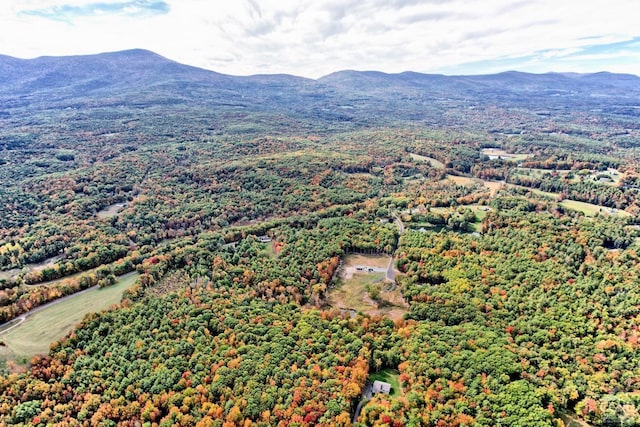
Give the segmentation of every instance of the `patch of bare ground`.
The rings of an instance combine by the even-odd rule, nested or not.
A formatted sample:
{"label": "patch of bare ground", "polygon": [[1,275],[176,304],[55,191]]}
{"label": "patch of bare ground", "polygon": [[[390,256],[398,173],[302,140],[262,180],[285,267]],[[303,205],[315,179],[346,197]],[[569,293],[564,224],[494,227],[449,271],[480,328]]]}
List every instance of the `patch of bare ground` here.
{"label": "patch of bare ground", "polygon": [[345,259],[338,275],[339,279],[337,285],[328,291],[327,304],[335,308],[358,311],[373,316],[384,316],[396,320],[401,319],[408,310],[408,306],[404,299],[400,290],[395,283],[386,280],[386,270],[391,258],[387,256],[349,255]]}
{"label": "patch of bare ground", "polygon": [[[378,273],[385,272],[392,257],[384,255],[371,255],[351,254],[344,258],[342,267],[338,273],[340,278],[344,280],[348,280],[352,278],[355,273]],[[372,268],[372,272],[368,270]]]}
{"label": "patch of bare ground", "polygon": [[152,295],[159,296],[165,295],[169,293],[177,291],[185,287],[189,283],[190,279],[186,273],[182,271],[178,271],[170,273],[163,278],[155,285],[147,289],[147,292]]}
{"label": "patch of bare ground", "polygon": [[504,183],[503,182],[493,181],[483,181],[484,184],[490,191],[493,198],[497,193],[500,190],[504,187]]}

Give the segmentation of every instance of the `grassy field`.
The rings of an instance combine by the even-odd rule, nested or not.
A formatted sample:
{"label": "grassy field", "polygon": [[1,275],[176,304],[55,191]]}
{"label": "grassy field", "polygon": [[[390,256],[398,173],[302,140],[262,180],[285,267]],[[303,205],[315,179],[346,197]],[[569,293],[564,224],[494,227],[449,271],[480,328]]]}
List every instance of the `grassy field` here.
{"label": "grassy field", "polygon": [[[573,170],[556,170],[544,169],[526,168],[518,167],[513,170],[513,174],[519,176],[531,177],[539,179],[546,175],[547,176],[553,175],[567,179],[572,183],[578,183],[582,181],[589,181],[600,182],[601,185],[614,186],[618,186],[622,178],[623,174],[614,168],[610,168],[606,171],[588,170],[577,171]],[[573,178],[567,178],[570,173]],[[604,179],[602,181],[598,181],[599,177]]]}
{"label": "grassy field", "polygon": [[[521,167],[514,168],[512,172],[515,175],[531,177],[535,178],[539,178],[545,175],[550,175],[554,170],[542,169],[529,168]],[[563,176],[568,175],[569,171],[564,170],[562,171],[555,171],[559,176]]]}
{"label": "grassy field", "polygon": [[563,421],[565,426],[568,427],[591,427],[591,425],[582,420],[574,413],[565,413],[561,415],[562,422]]}
{"label": "grassy field", "polygon": [[425,162],[429,162],[432,167],[436,169],[444,169],[445,165],[441,162],[433,158],[416,154],[410,153],[411,158],[417,161]]}
{"label": "grassy field", "polygon": [[447,179],[453,182],[457,185],[467,186],[471,186],[477,183],[479,183],[482,181],[475,178],[471,178],[467,177],[451,175],[447,175]]}
{"label": "grassy field", "polygon": [[[610,208],[589,203],[571,200],[566,199],[558,203],[561,206],[570,209],[582,212],[587,216],[594,216],[597,214],[608,215],[620,217],[627,217],[632,215],[624,210]],[[558,200],[559,194],[557,193],[552,193],[526,187],[510,184],[509,187],[518,188],[523,188],[534,194]]]}
{"label": "grassy field", "polygon": [[273,259],[277,258],[278,255],[275,249],[274,242],[271,242],[263,244],[265,253],[271,258]]}
{"label": "grassy field", "polygon": [[367,312],[372,309],[377,309],[377,304],[368,296],[367,286],[384,281],[385,273],[355,273],[348,279],[331,290],[329,294],[329,298],[333,306],[341,308],[346,308],[353,309],[357,311]]}
{"label": "grassy field", "polygon": [[467,186],[471,186],[475,184],[481,184],[485,186],[490,192],[491,196],[495,196],[499,190],[500,190],[506,186],[503,182],[489,181],[477,178],[472,178],[468,177],[451,175],[447,175],[447,179],[453,182],[457,185]]}
{"label": "grassy field", "polygon": [[430,210],[431,212],[440,214],[451,213],[455,212],[455,208],[449,207],[431,207]]}
{"label": "grassy field", "polygon": [[39,263],[33,263],[24,265],[24,267],[4,271],[0,271],[0,280],[3,279],[7,280],[17,276],[20,272],[25,271],[27,272],[44,270],[44,268],[51,267],[59,260],[62,259],[62,256],[56,256],[45,260]]}
{"label": "grassy field", "polygon": [[398,371],[390,369],[385,369],[375,373],[369,375],[368,381],[372,383],[377,380],[389,383],[391,385],[391,389],[390,396],[398,396],[402,395],[402,391],[400,385],[399,379],[399,375]]}
{"label": "grassy field", "polygon": [[552,199],[557,200],[559,196],[559,193],[546,192],[541,190],[536,189],[524,186],[512,184],[506,184],[507,188],[517,188],[526,190],[532,193],[532,194]]}
{"label": "grassy field", "polygon": [[[475,213],[477,219],[475,223],[471,224],[472,228],[472,231],[480,231],[480,226],[483,220],[487,215],[488,212],[492,210],[492,208],[487,206],[481,205],[465,205],[462,207],[470,209]],[[435,207],[430,209],[433,213],[444,214],[448,213],[453,214],[455,211],[455,209],[448,207]],[[438,227],[431,227],[431,229],[438,229]]]}
{"label": "grassy field", "polygon": [[378,268],[387,268],[390,260],[390,256],[384,255],[368,255],[352,254],[344,257],[343,262],[343,270],[348,272],[355,268],[359,266],[368,266]]}
{"label": "grassy field", "polygon": [[119,212],[123,209],[124,205],[123,203],[119,203],[111,205],[110,205],[95,214],[100,218],[110,218],[118,215]]}
{"label": "grassy field", "polygon": [[475,205],[470,205],[466,207],[468,207],[474,211],[480,223],[485,217],[486,217],[488,212],[489,212],[494,209],[492,208],[487,206]]}
{"label": "grassy field", "polygon": [[20,363],[36,354],[47,353],[51,342],[62,338],[88,313],[100,311],[120,302],[122,292],[133,284],[139,274],[135,273],[127,275],[113,286],[101,289],[95,288],[81,294],[50,305],[28,317],[18,326],[0,335],[0,340],[7,344],[0,348],[0,359],[6,360],[11,359]]}
{"label": "grassy field", "polygon": [[583,202],[570,200],[564,200],[558,204],[566,208],[583,212],[586,216],[594,216],[599,213],[605,215],[609,215],[613,216],[624,217],[631,216],[631,214],[627,212],[622,210],[605,207]]}
{"label": "grassy field", "polygon": [[484,185],[491,191],[491,196],[495,196],[499,190],[503,188],[505,184],[503,182],[489,181],[484,181]]}

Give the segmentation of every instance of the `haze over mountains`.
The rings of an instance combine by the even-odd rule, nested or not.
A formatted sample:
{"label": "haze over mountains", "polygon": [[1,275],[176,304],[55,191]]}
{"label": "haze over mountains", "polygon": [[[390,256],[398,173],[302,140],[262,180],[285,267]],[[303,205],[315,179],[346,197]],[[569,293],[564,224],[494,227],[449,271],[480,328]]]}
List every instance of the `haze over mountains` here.
{"label": "haze over mountains", "polygon": [[[129,104],[140,108],[163,104],[183,104],[231,108],[241,111],[263,111],[310,114],[334,120],[363,120],[386,117],[415,120],[427,116],[430,109],[435,106],[442,108],[463,103],[471,107],[485,107],[497,104],[518,108],[561,108],[570,107],[574,112],[581,109],[633,107],[640,102],[640,78],[633,75],[602,73],[589,74],[561,73],[533,74],[518,72],[507,72],[491,75],[457,76],[431,75],[410,72],[391,74],[369,71],[340,71],[315,80],[287,75],[257,75],[245,77],[231,76],[180,64],[146,50],[130,50],[89,56],[47,57],[26,60],[0,55],[0,104],[4,116],[16,113],[22,108],[70,108],[99,104],[106,105]],[[636,113],[634,108],[626,113]]]}

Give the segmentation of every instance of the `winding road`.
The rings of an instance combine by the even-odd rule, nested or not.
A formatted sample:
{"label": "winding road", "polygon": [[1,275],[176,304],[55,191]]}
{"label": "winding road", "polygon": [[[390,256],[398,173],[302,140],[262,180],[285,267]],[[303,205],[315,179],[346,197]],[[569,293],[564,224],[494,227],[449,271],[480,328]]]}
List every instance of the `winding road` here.
{"label": "winding road", "polygon": [[398,226],[400,236],[401,235],[404,233],[405,229],[404,225],[398,216],[394,212],[393,216],[396,223]]}

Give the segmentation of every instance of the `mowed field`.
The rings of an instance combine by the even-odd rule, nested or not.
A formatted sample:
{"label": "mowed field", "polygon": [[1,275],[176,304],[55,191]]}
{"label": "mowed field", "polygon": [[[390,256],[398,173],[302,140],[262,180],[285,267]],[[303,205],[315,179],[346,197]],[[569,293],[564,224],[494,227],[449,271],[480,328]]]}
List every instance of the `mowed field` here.
{"label": "mowed field", "polygon": [[[606,207],[584,202],[566,199],[557,203],[566,208],[582,212],[587,216],[594,216],[597,214],[612,216],[623,217],[631,216],[631,214],[623,210]],[[552,193],[517,185],[508,184],[508,187],[513,188],[520,188],[525,189],[533,194],[542,196],[557,200],[559,197],[559,193]]]}
{"label": "mowed field", "polygon": [[467,186],[471,186],[475,184],[482,183],[483,183],[483,181],[477,178],[472,178],[468,177],[451,175],[447,175],[447,179],[453,182],[457,185]]}
{"label": "mowed field", "polygon": [[9,360],[14,360],[20,363],[34,355],[48,352],[50,343],[67,335],[83,318],[87,313],[98,312],[120,302],[123,291],[132,285],[138,277],[138,273],[129,273],[121,278],[115,285],[104,288],[94,288],[59,302],[55,302],[29,316],[19,325],[0,333],[0,339],[5,345],[0,348],[0,359]]}
{"label": "mowed field", "polygon": [[411,158],[417,161],[426,162],[430,163],[431,166],[436,169],[444,169],[445,167],[444,163],[441,162],[435,159],[430,157],[424,156],[418,154],[410,153]]}
{"label": "mowed field", "polygon": [[505,188],[505,183],[497,181],[489,181],[477,178],[466,177],[462,176],[457,176],[448,174],[446,179],[453,182],[457,185],[467,186],[471,186],[477,184],[481,184],[485,186],[490,192],[492,197],[496,195],[501,189]]}
{"label": "mowed field", "polygon": [[599,214],[623,217],[631,216],[631,214],[623,210],[600,206],[588,203],[578,201],[570,200],[564,200],[558,204],[567,208],[583,212],[587,216],[594,216],[599,213]]}
{"label": "mowed field", "polygon": [[375,381],[380,381],[389,383],[391,385],[391,389],[390,396],[395,397],[403,395],[402,389],[400,384],[398,371],[393,369],[383,369],[382,371],[376,372],[370,374],[368,380],[371,384]]}

